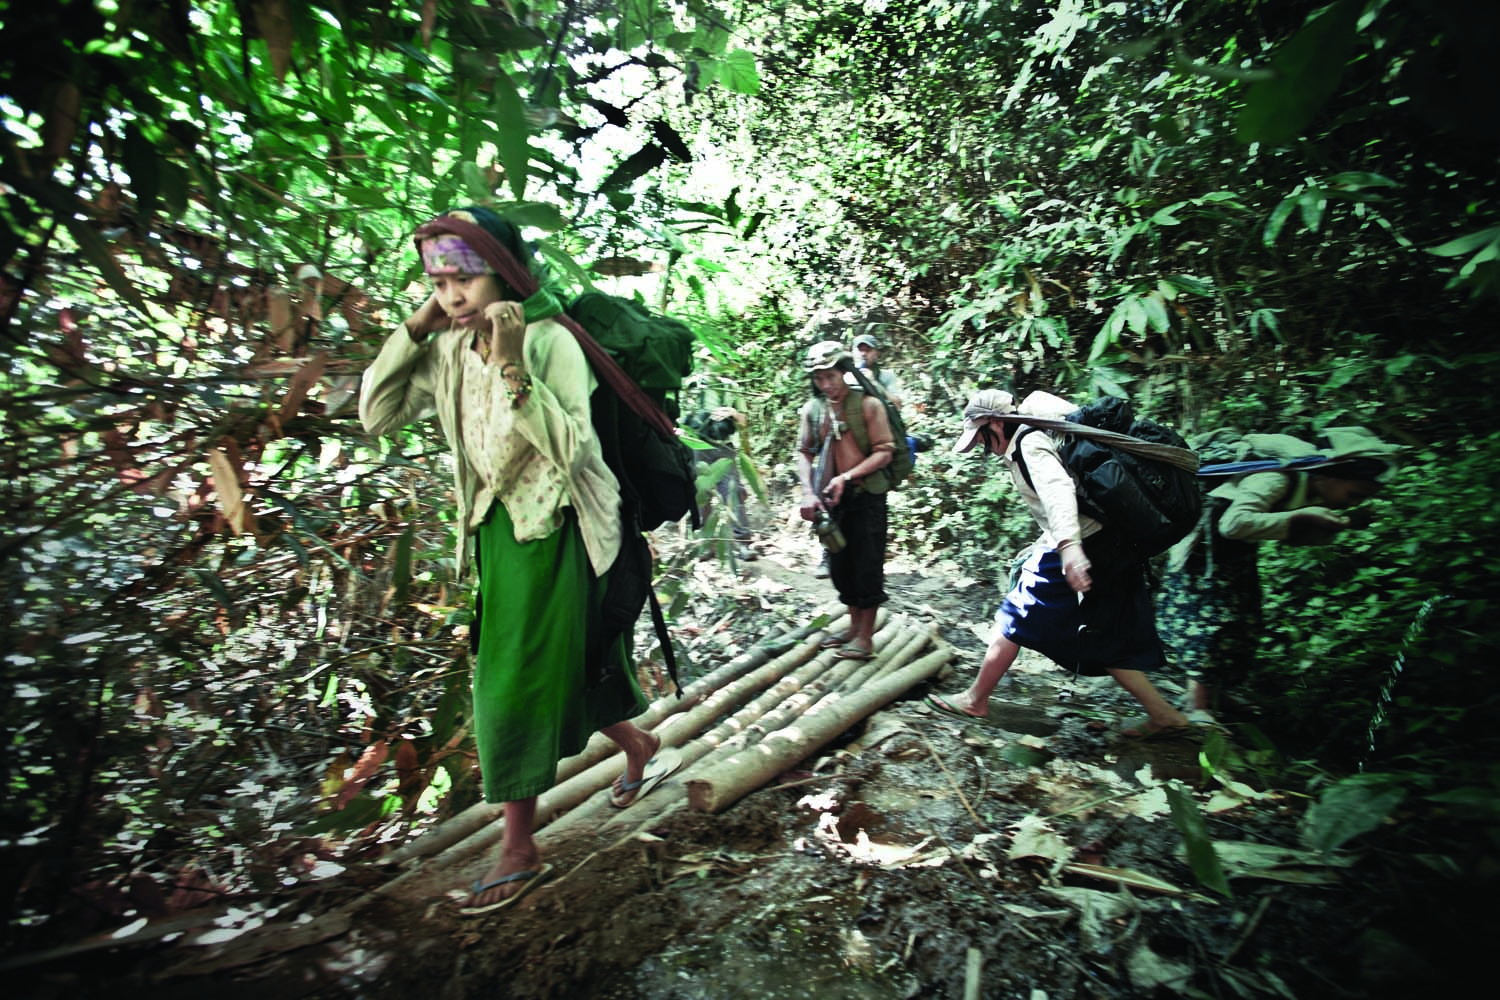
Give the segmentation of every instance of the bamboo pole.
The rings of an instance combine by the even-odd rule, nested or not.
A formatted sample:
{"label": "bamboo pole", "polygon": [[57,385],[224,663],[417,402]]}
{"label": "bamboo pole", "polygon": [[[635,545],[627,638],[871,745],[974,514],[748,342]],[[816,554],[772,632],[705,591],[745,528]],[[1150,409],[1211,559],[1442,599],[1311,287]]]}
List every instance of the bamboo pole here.
{"label": "bamboo pole", "polygon": [[[830,692],[840,690],[859,675],[867,675],[877,668],[874,661],[837,660],[830,653],[821,675],[794,691],[788,691],[774,699],[763,696],[765,711],[720,741],[714,741],[716,745],[709,756],[720,758],[730,756],[755,739],[785,726]],[[893,632],[897,636],[902,635],[899,625]]]}
{"label": "bamboo pole", "polygon": [[[769,690],[735,718],[727,720],[712,732],[699,739],[685,755],[683,776],[617,818],[600,820],[600,829],[606,832],[630,824],[639,829],[653,824],[686,805],[685,790],[692,776],[701,770],[715,768],[719,761],[732,756],[753,740],[794,722],[809,706],[848,683],[851,677],[873,673],[879,663],[837,659],[834,650],[829,650],[799,678],[790,677],[775,689]],[[892,623],[887,616],[884,627],[876,633],[877,645],[892,648],[891,639],[900,635],[903,626]],[[567,818],[570,825],[583,824],[599,811],[597,802]]]}
{"label": "bamboo pole", "polygon": [[[664,718],[688,711],[703,702],[716,691],[764,665],[774,655],[781,655],[822,628],[815,625],[806,625],[794,631],[753,647],[733,660],[688,685],[679,697],[666,696],[658,699],[632,721],[643,729],[654,730]],[[381,860],[381,864],[397,866],[438,853],[500,819],[503,808],[502,804],[480,802],[443,822],[420,837],[398,848]],[[585,771],[617,752],[619,747],[601,733],[594,733],[584,751],[559,761],[555,783],[560,784]]]}
{"label": "bamboo pole", "polygon": [[755,745],[740,752],[709,771],[701,771],[686,782],[690,805],[696,810],[717,812],[727,808],[750,791],[798,763],[836,737],[855,722],[893,701],[912,687],[934,675],[952,656],[952,650],[939,649],[894,673],[876,680],[854,693],[840,692],[838,697],[824,699],[798,719],[796,725],[769,734]]}
{"label": "bamboo pole", "polygon": [[[708,724],[728,712],[733,716],[756,693],[783,680],[786,674],[803,665],[817,654],[817,629],[792,649],[735,682],[710,693],[689,711],[674,716],[657,730],[664,747],[681,746],[689,754],[696,738]],[[537,830],[545,828],[577,808],[588,799],[611,784],[618,773],[619,763],[606,758],[545,792],[539,799],[537,809]],[[462,863],[475,853],[487,849],[503,836],[503,822],[493,820],[446,849],[434,860],[444,865]],[[402,880],[398,879],[384,888],[389,888]]]}
{"label": "bamboo pole", "polygon": [[892,650],[888,658],[882,658],[880,668],[877,672],[877,676],[899,670],[913,660],[928,644],[941,645],[933,628],[921,628],[912,624],[908,642],[900,648]]}
{"label": "bamboo pole", "polygon": [[957,657],[957,651],[939,635],[934,628],[922,634],[920,641],[909,647],[899,659],[883,665],[874,678],[878,680],[903,668],[916,658],[917,654],[930,645],[929,653],[933,651],[946,651],[951,659]]}
{"label": "bamboo pole", "polygon": [[[831,650],[818,657],[817,643],[809,643],[807,649],[808,659],[796,670],[785,675],[773,686],[726,718],[710,731],[692,733],[680,745],[683,762],[679,776],[673,779],[673,785],[699,761],[752,727],[759,718],[810,685],[817,683],[835,661]],[[559,819],[557,828],[550,832],[555,836],[589,823],[606,812],[607,796],[601,795]],[[659,813],[659,808],[670,804],[670,796],[657,791],[638,806],[632,804],[630,817],[623,822],[638,823]],[[597,820],[608,827],[621,825],[612,819]]]}

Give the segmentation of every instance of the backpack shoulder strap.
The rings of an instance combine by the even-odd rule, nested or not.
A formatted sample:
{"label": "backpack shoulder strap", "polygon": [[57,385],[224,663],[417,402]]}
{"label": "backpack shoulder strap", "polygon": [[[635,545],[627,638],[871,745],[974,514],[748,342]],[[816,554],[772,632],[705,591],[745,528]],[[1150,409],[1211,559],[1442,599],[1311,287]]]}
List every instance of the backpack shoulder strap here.
{"label": "backpack shoulder strap", "polygon": [[1040,428],[1027,426],[1022,429],[1015,435],[1011,461],[1019,469],[1028,489],[1035,493],[1035,485],[1024,458],[1021,446],[1022,439]]}
{"label": "backpack shoulder strap", "polygon": [[653,624],[666,667],[677,697],[681,699],[682,693],[675,653],[670,634],[664,618],[664,614],[653,586],[648,591],[648,598]]}
{"label": "backpack shoulder strap", "polygon": [[861,453],[867,456],[871,453],[869,433],[863,409],[865,394],[852,389],[846,395],[843,407],[843,417]]}

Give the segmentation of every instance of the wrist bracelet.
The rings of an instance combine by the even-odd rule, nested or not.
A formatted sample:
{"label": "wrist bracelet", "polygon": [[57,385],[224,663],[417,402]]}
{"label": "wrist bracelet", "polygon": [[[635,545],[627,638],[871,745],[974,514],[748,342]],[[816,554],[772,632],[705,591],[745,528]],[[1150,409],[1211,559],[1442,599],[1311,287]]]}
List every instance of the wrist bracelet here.
{"label": "wrist bracelet", "polygon": [[[501,375],[505,382],[505,390],[512,403],[512,408],[519,408],[532,391],[533,387],[533,381],[530,375],[522,370],[519,366],[512,362],[501,367]],[[511,369],[520,374],[511,375]]]}

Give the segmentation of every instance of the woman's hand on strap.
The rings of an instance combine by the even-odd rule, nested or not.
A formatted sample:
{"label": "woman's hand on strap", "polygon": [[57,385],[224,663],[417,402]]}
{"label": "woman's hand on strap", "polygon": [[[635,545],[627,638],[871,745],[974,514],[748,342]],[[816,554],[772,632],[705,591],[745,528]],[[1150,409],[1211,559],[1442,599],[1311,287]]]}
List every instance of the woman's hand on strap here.
{"label": "woman's hand on strap", "polygon": [[523,304],[512,301],[502,301],[485,306],[484,314],[492,324],[490,355],[492,363],[504,364],[508,362],[522,363],[522,353],[526,331]]}

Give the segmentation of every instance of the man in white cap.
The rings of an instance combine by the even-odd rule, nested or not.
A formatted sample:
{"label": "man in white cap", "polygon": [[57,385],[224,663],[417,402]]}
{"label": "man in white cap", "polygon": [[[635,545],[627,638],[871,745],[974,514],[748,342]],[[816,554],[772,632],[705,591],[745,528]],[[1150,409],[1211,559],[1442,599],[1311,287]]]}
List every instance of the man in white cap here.
{"label": "man in white cap", "polygon": [[995,636],[969,689],[954,695],[929,694],[927,702],[941,712],[963,717],[986,718],[990,696],[1023,647],[1039,651],[1064,668],[1086,676],[1111,675],[1147,711],[1147,719],[1124,731],[1129,737],[1160,738],[1189,732],[1189,720],[1161,696],[1144,672],[1166,665],[1142,562],[1125,541],[1128,526],[1107,526],[1078,510],[1076,482],[1059,455],[1053,431],[1038,429],[1023,433],[1027,417],[1061,419],[1077,407],[1049,393],[1032,393],[1018,406],[1010,393],[997,389],[975,393],[965,410],[964,429],[954,449],[961,454],[981,445],[982,454],[1000,456],[1043,533],[1025,556],[1018,580],[999,607]]}
{"label": "man in white cap", "polygon": [[863,370],[869,378],[877,384],[891,402],[899,408],[902,402],[903,392],[900,380],[894,372],[879,365],[880,344],[875,336],[869,333],[862,333],[854,338],[853,349],[857,367]]}
{"label": "man in white cap", "polygon": [[884,590],[884,567],[887,526],[886,493],[891,484],[884,469],[891,462],[895,444],[883,403],[846,383],[845,374],[853,372],[853,359],[838,341],[825,341],[810,348],[803,365],[811,379],[814,395],[799,413],[798,468],[802,487],[801,514],[806,521],[832,518],[843,538],[843,547],[829,550],[829,574],[850,616],[849,632],[828,637],[823,646],[838,647],[840,659],[872,659],[874,622],[878,607],[888,598]]}

